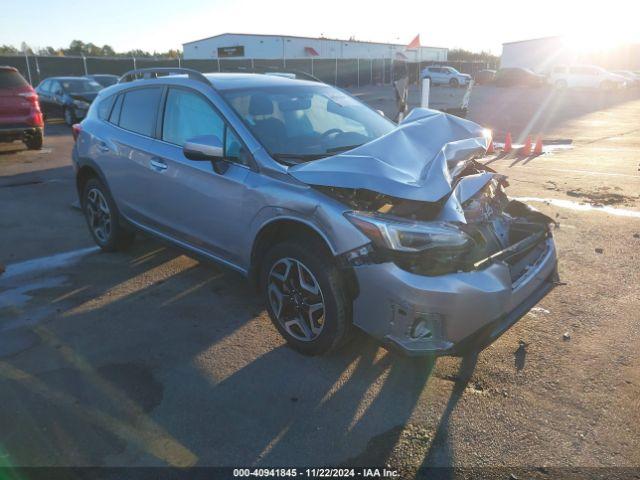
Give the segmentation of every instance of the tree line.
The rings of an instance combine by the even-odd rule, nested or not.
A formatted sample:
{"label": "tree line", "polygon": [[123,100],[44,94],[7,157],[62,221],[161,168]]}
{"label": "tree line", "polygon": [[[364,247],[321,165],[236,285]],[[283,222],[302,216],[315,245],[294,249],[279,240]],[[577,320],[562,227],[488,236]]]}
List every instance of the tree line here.
{"label": "tree line", "polygon": [[19,49],[12,45],[0,45],[0,55],[14,55],[23,54],[45,56],[71,56],[110,57],[153,57],[176,58],[181,57],[182,53],[178,50],[169,50],[165,52],[150,52],[139,49],[135,49],[124,52],[116,52],[111,46],[106,44],[101,46],[95,44],[91,42],[86,43],[80,40],[73,40],[70,44],[68,48],[56,48],[49,46],[44,47],[32,48],[23,41]]}

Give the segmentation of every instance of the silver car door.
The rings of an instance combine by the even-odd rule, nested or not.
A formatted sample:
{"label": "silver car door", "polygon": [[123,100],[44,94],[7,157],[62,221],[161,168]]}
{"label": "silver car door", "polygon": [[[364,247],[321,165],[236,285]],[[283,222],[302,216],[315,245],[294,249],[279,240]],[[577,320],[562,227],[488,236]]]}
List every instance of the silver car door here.
{"label": "silver car door", "polygon": [[155,208],[151,208],[160,197],[160,192],[154,182],[155,178],[151,173],[150,166],[156,155],[157,143],[155,136],[158,111],[163,91],[163,86],[154,86],[130,89],[119,95],[109,117],[109,123],[113,125],[106,127],[106,134],[103,139],[96,139],[96,148],[105,161],[101,161],[101,167],[109,181],[109,187],[121,213],[130,221],[145,226],[160,227],[163,222],[162,217]]}
{"label": "silver car door", "polygon": [[[239,263],[241,238],[253,216],[252,207],[245,202],[247,185],[256,174],[247,166],[248,150],[238,155],[227,150],[237,150],[232,141],[236,136],[209,100],[195,90],[179,87],[170,87],[167,93],[159,142],[154,161],[149,163],[149,170],[154,178],[153,186],[162,192],[161,197],[150,209],[157,208],[172,236],[192,247],[198,248],[234,263]],[[203,135],[215,135],[224,142],[226,137],[225,160],[220,162],[220,168],[216,171],[211,162],[189,160],[184,156],[182,147],[187,140]]]}

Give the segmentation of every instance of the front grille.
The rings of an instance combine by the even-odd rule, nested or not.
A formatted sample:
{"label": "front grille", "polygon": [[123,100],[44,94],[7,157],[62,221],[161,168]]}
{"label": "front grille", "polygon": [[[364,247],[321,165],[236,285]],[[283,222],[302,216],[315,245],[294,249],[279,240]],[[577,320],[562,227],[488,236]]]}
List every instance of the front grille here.
{"label": "front grille", "polygon": [[548,248],[547,243],[545,238],[543,238],[531,248],[517,254],[505,260],[509,266],[511,281],[514,283],[524,276],[530,269],[535,267],[540,260],[546,253]]}

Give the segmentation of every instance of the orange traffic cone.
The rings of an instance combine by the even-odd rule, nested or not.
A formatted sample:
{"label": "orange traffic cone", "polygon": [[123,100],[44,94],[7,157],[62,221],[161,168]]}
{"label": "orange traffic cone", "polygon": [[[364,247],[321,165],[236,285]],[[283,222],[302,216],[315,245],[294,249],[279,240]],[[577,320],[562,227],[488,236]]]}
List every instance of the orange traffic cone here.
{"label": "orange traffic cone", "polygon": [[533,152],[534,155],[541,155],[543,152],[543,146],[542,139],[541,135],[538,135],[537,137],[535,146]]}
{"label": "orange traffic cone", "polygon": [[512,142],[511,133],[509,132],[507,132],[503,149],[504,154],[505,153],[510,153],[512,150]]}
{"label": "orange traffic cone", "polygon": [[493,140],[493,138],[492,137],[486,151],[486,154],[494,154],[495,152],[495,148]]}
{"label": "orange traffic cone", "polygon": [[531,153],[532,145],[531,136],[527,136],[524,146],[521,148],[519,153],[524,156],[528,156],[532,154]]}

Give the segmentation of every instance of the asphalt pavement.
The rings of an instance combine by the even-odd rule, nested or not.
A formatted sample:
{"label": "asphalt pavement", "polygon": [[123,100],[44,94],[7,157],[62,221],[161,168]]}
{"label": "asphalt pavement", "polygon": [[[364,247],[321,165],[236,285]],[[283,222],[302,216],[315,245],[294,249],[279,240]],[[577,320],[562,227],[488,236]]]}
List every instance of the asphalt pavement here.
{"label": "asphalt pavement", "polygon": [[[573,91],[570,98],[553,97],[536,117],[548,89],[530,97],[525,109],[522,93],[476,87],[469,116],[499,131],[513,129],[514,136],[539,131],[547,138],[572,139],[571,148],[550,149],[541,157],[491,156],[482,160],[510,178],[509,195],[524,198],[559,222],[554,232],[559,252],[561,285],[488,349],[471,358],[409,359],[387,351],[373,340],[359,334],[344,350],[327,357],[303,357],[285,346],[252,288],[236,274],[195,260],[141,235],[128,253],[97,253],[80,212],[70,205],[77,199],[70,161],[71,133],[65,125],[48,125],[42,152],[27,152],[18,144],[0,146],[0,262],[7,268],[0,281],[0,465],[181,466],[391,465],[410,478],[421,466],[502,467],[496,478],[525,467],[527,478],[556,478],[560,467],[640,467],[640,181],[640,94],[633,92],[602,100],[587,109],[588,95]],[[596,470],[578,470],[578,478],[589,478]],[[500,124],[506,114],[511,123]]]}

